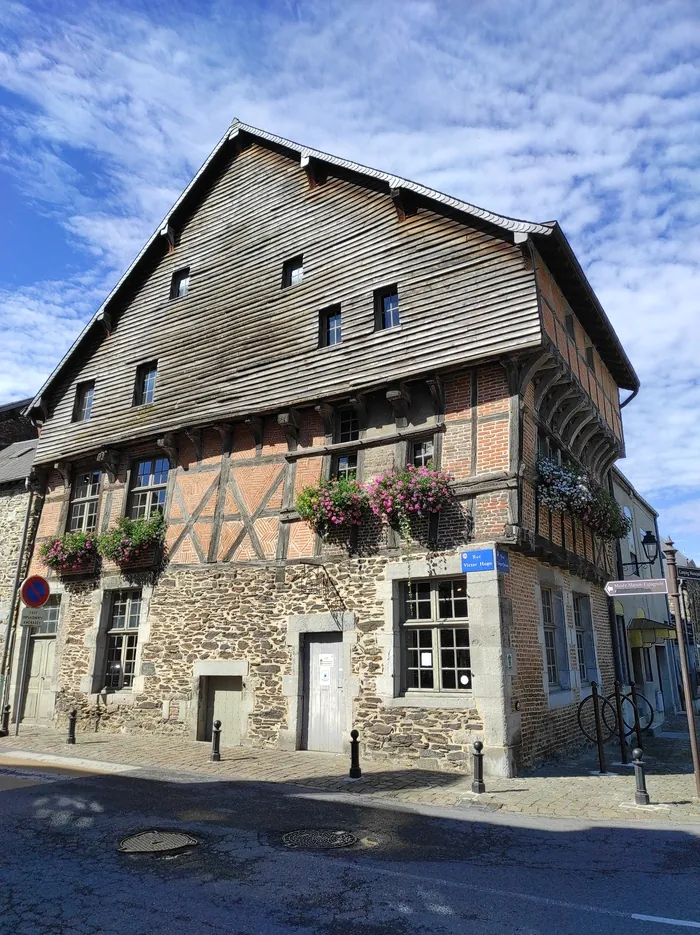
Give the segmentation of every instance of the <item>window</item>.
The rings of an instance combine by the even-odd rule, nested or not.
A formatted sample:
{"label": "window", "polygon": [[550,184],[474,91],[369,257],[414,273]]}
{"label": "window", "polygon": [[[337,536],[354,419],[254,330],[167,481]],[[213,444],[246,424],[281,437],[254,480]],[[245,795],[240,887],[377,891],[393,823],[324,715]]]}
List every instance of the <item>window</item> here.
{"label": "window", "polygon": [[644,676],[646,682],[653,682],[654,679],[653,674],[653,670],[650,647],[643,647]]}
{"label": "window", "polygon": [[116,690],[132,688],[135,672],[136,651],[141,608],[141,591],[119,591],[113,592],[109,610],[104,688]]}
{"label": "window", "polygon": [[472,681],[466,587],[466,577],[456,579],[419,581],[404,584],[401,620],[402,645],[404,662],[403,681],[405,690],[456,691],[469,691],[472,687]]}
{"label": "window", "polygon": [[342,339],[341,314],[341,305],[336,305],[324,310],[320,313],[319,326],[319,346],[324,347],[329,347],[341,343]]}
{"label": "window", "polygon": [[163,513],[165,506],[166,489],[169,469],[169,461],[165,458],[154,458],[139,461],[134,466],[132,473],[132,487],[130,495],[128,515],[133,519],[148,518],[159,511]]}
{"label": "window", "polygon": [[91,411],[94,397],[95,383],[94,381],[79,383],[76,389],[76,396],[73,417],[73,422],[85,421],[89,420],[91,416]]}
{"label": "window", "polygon": [[189,267],[174,272],[172,277],[170,295],[171,300],[184,297],[188,294],[189,290],[190,276],[190,271]]}
{"label": "window", "polygon": [[69,510],[68,531],[72,532],[76,531],[89,532],[96,530],[97,522],[98,504],[101,475],[100,471],[87,471],[75,476]]}
{"label": "window", "polygon": [[340,477],[347,479],[355,479],[357,475],[357,453],[347,455],[337,456],[334,460],[332,472],[333,476]]}
{"label": "window", "polygon": [[627,538],[627,543],[629,551],[629,562],[627,566],[630,575],[639,576],[639,569],[634,532],[634,527],[632,514],[628,506],[623,507],[623,513],[630,524],[630,529]]}
{"label": "window", "polygon": [[594,350],[593,346],[590,345],[586,347],[586,361],[589,368],[595,374],[595,361]]}
{"label": "window", "polygon": [[617,614],[615,617],[618,652],[618,659],[620,670],[620,681],[624,684],[628,684],[630,679],[629,676],[629,668],[627,656],[626,626],[624,616]]}
{"label": "window", "polygon": [[565,328],[566,332],[574,341],[576,336],[575,331],[575,325],[574,318],[573,314],[567,314],[565,317]]}
{"label": "window", "polygon": [[414,442],[412,448],[412,462],[414,466],[419,467],[430,465],[434,458],[434,449],[433,440],[426,440],[424,441]]}
{"label": "window", "polygon": [[340,409],[338,415],[338,442],[344,442],[355,441],[359,439],[359,424],[356,412],[351,408]]}
{"label": "window", "polygon": [[545,660],[547,672],[547,679],[549,687],[559,687],[560,683],[559,666],[557,648],[557,629],[554,611],[554,604],[552,588],[541,588],[542,618],[544,633]]}
{"label": "window", "polygon": [[540,430],[537,439],[537,455],[538,459],[546,459],[551,460],[561,465],[562,463],[562,454],[560,449],[551,439],[546,433]]}
{"label": "window", "polygon": [[303,280],[304,273],[303,260],[303,256],[298,256],[285,262],[283,266],[282,288],[288,288],[300,284]]}
{"label": "window", "polygon": [[400,325],[398,287],[393,285],[379,290],[374,293],[375,305],[375,326],[377,330],[386,330]]}
{"label": "window", "polygon": [[157,361],[153,361],[140,365],[137,369],[133,405],[138,406],[152,403],[154,399],[157,371]]}
{"label": "window", "polygon": [[43,608],[44,612],[44,619],[43,623],[33,630],[33,635],[44,635],[51,636],[57,634],[60,610],[60,595],[51,595]]}

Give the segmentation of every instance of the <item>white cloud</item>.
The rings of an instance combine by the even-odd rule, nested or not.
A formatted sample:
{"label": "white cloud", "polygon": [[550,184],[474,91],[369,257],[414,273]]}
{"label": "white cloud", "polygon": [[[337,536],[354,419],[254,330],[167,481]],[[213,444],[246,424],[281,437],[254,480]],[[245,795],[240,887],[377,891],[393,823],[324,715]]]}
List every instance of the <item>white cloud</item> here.
{"label": "white cloud", "polygon": [[[9,3],[0,11],[0,85],[14,95],[4,107],[6,138],[0,161],[26,196],[62,223],[87,282],[29,283],[0,294],[0,324],[5,330],[0,395],[27,394],[35,388],[142,244],[234,116],[318,148],[421,181],[469,201],[512,216],[561,221],[641,377],[644,389],[625,411],[628,457],[621,467],[668,520],[682,526],[682,548],[700,555],[697,517],[700,383],[697,297],[700,293],[699,180],[700,125],[697,13],[693,0],[605,5],[589,0],[536,0],[525,7],[457,2],[299,0],[293,3],[211,5],[208,20],[178,2],[139,8],[81,3],[60,11]],[[53,326],[57,339],[47,353],[36,352],[24,319]]]}

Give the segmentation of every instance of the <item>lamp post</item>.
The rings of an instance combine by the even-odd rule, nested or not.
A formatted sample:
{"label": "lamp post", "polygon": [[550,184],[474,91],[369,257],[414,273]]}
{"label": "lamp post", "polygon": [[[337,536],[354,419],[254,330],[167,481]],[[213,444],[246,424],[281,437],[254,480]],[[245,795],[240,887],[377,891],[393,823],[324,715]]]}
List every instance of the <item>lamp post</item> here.
{"label": "lamp post", "polygon": [[685,626],[681,613],[676,558],[677,551],[674,547],[671,539],[667,538],[664,543],[663,553],[666,559],[666,575],[670,602],[672,611],[675,618],[685,704],[688,724],[696,788],[696,795],[700,800],[700,757],[698,749],[695,720],[686,649]]}

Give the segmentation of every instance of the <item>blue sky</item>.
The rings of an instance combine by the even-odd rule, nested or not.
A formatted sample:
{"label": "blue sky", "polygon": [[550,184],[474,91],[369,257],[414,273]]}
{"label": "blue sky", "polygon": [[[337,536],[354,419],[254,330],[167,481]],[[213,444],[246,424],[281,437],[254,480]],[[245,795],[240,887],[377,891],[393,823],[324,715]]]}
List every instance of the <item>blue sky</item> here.
{"label": "blue sky", "polygon": [[560,220],[642,380],[642,392],[624,411],[628,457],[619,466],[660,512],[660,524],[686,553],[700,557],[700,314],[700,172],[700,10],[696,1],[535,0],[520,5],[483,0],[270,0],[197,3],[174,0],[23,3],[3,0],[0,17],[0,401],[30,395],[38,388],[234,117],[321,149],[422,182],[497,212],[531,220]]}

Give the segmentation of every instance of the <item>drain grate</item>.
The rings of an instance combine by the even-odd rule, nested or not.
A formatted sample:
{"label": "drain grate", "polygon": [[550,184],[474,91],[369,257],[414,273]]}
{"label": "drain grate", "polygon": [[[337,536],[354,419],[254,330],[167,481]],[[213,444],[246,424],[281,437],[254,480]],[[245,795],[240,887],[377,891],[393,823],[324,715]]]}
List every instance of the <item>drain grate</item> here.
{"label": "drain grate", "polygon": [[181,850],[198,844],[198,840],[185,832],[149,830],[131,835],[120,841],[118,851],[135,854],[142,853],[163,853]]}
{"label": "drain grate", "polygon": [[323,849],[347,847],[357,843],[358,838],[350,832],[334,830],[319,829],[317,830],[302,830],[290,832],[282,836],[282,841],[287,847],[296,848]]}

